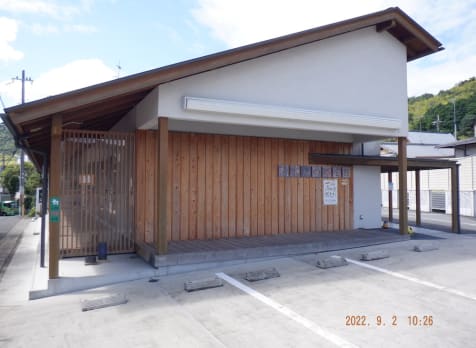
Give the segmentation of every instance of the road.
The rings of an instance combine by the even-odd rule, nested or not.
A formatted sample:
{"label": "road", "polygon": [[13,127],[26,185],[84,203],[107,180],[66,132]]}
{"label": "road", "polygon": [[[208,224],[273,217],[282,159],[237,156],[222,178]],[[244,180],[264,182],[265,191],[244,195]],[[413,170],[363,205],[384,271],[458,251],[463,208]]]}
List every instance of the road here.
{"label": "road", "polygon": [[21,224],[21,218],[18,216],[1,216],[0,219],[0,281],[14,253],[19,242],[20,242],[23,231],[24,224]]}
{"label": "road", "polygon": [[[451,215],[442,213],[434,213],[422,212],[421,215],[422,227],[439,230],[446,232],[451,232]],[[476,234],[476,218],[464,216],[460,216],[461,229],[461,233],[468,234]],[[416,220],[415,211],[411,210],[408,211],[409,223],[414,226]],[[394,209],[393,216],[393,222],[398,223],[398,215],[399,217],[398,209]],[[385,207],[382,211],[382,219],[388,219],[388,209]]]}
{"label": "road", "polygon": [[0,241],[4,238],[13,227],[20,221],[20,217],[18,216],[0,216]]}

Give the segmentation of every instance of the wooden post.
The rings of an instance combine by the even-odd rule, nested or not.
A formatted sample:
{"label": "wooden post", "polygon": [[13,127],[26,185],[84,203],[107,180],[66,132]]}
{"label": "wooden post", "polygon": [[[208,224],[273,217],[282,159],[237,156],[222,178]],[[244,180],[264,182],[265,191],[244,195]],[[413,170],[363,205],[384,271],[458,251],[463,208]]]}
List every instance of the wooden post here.
{"label": "wooden post", "polygon": [[457,233],[461,233],[460,229],[460,225],[459,202],[459,169],[457,164],[451,168],[451,178],[452,186],[451,184],[452,196],[452,232]]}
{"label": "wooden post", "polygon": [[[51,139],[49,177],[50,177],[49,184],[49,195],[50,199],[54,197],[60,197],[61,157],[62,118],[61,115],[54,115],[52,119],[51,132]],[[60,221],[53,221],[51,207],[50,205],[49,240],[49,278],[51,279],[58,278],[59,274],[59,255]],[[47,202],[43,202],[45,205]]]}
{"label": "wooden post", "polygon": [[156,248],[159,254],[167,254],[167,201],[168,179],[168,118],[163,117],[159,117],[158,122],[158,159],[157,188],[157,220],[156,227],[157,225],[156,237],[155,239],[157,243]]}
{"label": "wooden post", "polygon": [[398,155],[399,177],[399,226],[400,234],[404,234],[408,233],[408,220],[407,197],[407,139],[404,137],[398,137]]}
{"label": "wooden post", "polygon": [[392,172],[388,172],[388,183],[389,187],[388,192],[388,201],[389,211],[388,215],[389,219],[389,223],[393,221],[393,187],[391,187],[393,183],[392,180]]}
{"label": "wooden post", "polygon": [[420,171],[418,168],[415,172],[415,180],[416,200],[416,224],[417,226],[421,226],[421,201],[420,182]]}

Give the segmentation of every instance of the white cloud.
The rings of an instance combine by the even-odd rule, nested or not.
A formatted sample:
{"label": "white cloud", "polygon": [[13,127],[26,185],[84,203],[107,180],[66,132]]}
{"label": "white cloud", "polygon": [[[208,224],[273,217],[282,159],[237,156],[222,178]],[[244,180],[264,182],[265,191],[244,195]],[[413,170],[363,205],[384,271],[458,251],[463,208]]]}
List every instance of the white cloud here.
{"label": "white cloud", "polygon": [[7,11],[13,13],[27,13],[45,15],[57,18],[61,18],[70,17],[76,14],[80,11],[78,7],[69,5],[59,4],[58,2],[50,0],[0,0],[0,7],[3,11]]}
{"label": "white cloud", "polygon": [[0,17],[0,61],[10,61],[19,60],[23,58],[23,53],[17,50],[10,44],[15,41],[18,28],[18,24],[15,20],[4,17]]}
{"label": "white cloud", "polygon": [[95,26],[79,24],[70,24],[72,25],[68,25],[64,26],[64,30],[67,32],[87,33],[93,33],[97,32],[97,28]]}
{"label": "white cloud", "polygon": [[51,23],[47,24],[34,23],[30,25],[30,30],[31,30],[33,34],[37,35],[54,34],[60,32],[59,27]]}
{"label": "white cloud", "polygon": [[409,96],[416,96],[428,93],[437,94],[438,92],[452,87],[461,81],[469,79],[471,77],[476,76],[476,55],[472,54],[462,58],[457,61],[448,60],[434,65],[417,65],[411,62],[408,66],[408,86]]}
{"label": "white cloud", "polygon": [[23,26],[28,28],[34,35],[42,36],[46,35],[63,33],[76,33],[89,34],[97,32],[97,28],[91,25],[75,24],[70,24],[58,25],[51,23],[44,24],[40,23],[33,23],[31,24],[23,24]]}
{"label": "white cloud", "polygon": [[385,7],[382,0],[372,1],[368,0],[358,1],[335,0],[331,2],[324,2],[312,0],[297,0],[293,1],[279,0],[247,0],[233,1],[211,0],[199,0],[199,7],[193,11],[194,17],[202,24],[209,27],[214,35],[231,47],[242,45],[330,23],[352,17],[365,14]]}
{"label": "white cloud", "polygon": [[409,95],[415,95],[426,92],[436,92],[450,87],[460,81],[476,75],[476,42],[474,38],[476,31],[476,0],[457,1],[437,0],[335,0],[331,1],[297,0],[292,1],[282,0],[242,0],[238,1],[208,0],[199,0],[197,8],[192,11],[194,18],[203,25],[209,28],[214,36],[231,48],[319,26],[381,10],[397,5],[443,43],[447,51],[423,59],[409,65]]}
{"label": "white cloud", "polygon": [[[55,68],[33,78],[35,82],[26,84],[26,101],[31,101],[77,89],[113,79],[117,76],[117,72],[105,64],[99,59],[87,59],[83,60],[77,60],[69,63],[61,67]],[[2,84],[0,81],[0,93],[6,105],[9,106],[19,104],[21,101],[19,82],[4,81]]]}

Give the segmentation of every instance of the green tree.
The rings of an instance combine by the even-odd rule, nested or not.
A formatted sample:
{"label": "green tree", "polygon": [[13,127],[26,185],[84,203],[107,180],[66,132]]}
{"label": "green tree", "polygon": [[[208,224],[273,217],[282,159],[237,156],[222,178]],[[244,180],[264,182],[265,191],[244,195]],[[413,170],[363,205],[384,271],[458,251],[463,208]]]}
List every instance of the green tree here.
{"label": "green tree", "polygon": [[16,152],[14,141],[12,136],[5,125],[2,123],[0,123],[0,171],[9,163],[13,160]]}
{"label": "green tree", "polygon": [[473,78],[460,82],[450,89],[441,91],[437,95],[426,94],[416,97],[408,98],[409,126],[410,130],[419,130],[421,125],[422,131],[429,131],[436,132],[437,128],[435,122],[438,114],[441,122],[439,125],[440,132],[449,133],[453,133],[454,129],[454,113],[456,116],[456,121],[459,139],[474,136],[472,123],[476,116],[476,78]]}
{"label": "green tree", "polygon": [[[25,162],[24,168],[25,170],[25,195],[24,199],[25,203],[25,209],[26,211],[30,210],[35,200],[36,188],[41,185],[41,179],[40,175],[34,166],[31,162]],[[6,188],[10,194],[12,199],[14,199],[15,193],[19,191],[19,187],[20,165],[16,164],[8,164],[5,168],[0,175],[0,182],[2,186]]]}
{"label": "green tree", "polygon": [[3,170],[0,175],[0,182],[2,187],[6,188],[13,199],[15,194],[19,189],[19,182],[20,168],[18,164],[8,164]]}
{"label": "green tree", "polygon": [[34,166],[31,162],[25,162],[25,173],[26,177],[25,184],[25,193],[31,195],[35,194],[36,188],[40,186],[41,184],[41,180],[40,175],[36,170]]}

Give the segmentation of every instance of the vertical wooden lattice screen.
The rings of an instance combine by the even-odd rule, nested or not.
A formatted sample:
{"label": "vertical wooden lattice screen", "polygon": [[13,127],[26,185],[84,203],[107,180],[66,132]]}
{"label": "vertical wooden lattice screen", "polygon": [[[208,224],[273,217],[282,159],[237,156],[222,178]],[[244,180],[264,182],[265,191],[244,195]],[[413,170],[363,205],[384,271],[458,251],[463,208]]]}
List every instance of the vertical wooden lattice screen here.
{"label": "vertical wooden lattice screen", "polygon": [[91,131],[65,130],[62,145],[60,242],[60,251],[62,256],[79,256],[96,254],[98,242],[107,242],[107,253],[117,253],[130,252],[134,250],[134,229],[135,139],[134,134]]}

